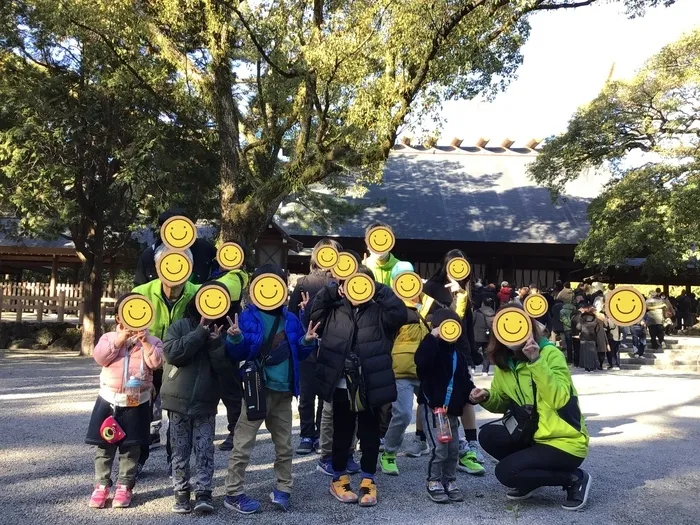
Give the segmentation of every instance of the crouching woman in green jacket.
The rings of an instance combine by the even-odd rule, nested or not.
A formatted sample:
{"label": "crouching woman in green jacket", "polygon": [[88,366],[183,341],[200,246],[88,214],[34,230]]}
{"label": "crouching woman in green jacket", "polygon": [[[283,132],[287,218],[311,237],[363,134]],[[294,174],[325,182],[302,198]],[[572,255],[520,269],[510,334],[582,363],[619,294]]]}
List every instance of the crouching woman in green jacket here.
{"label": "crouching woman in green jacket", "polygon": [[505,426],[499,423],[483,425],[479,435],[479,440],[483,450],[498,460],[495,473],[500,482],[511,489],[507,493],[507,499],[522,500],[529,498],[536,489],[545,486],[561,486],[567,491],[567,499],[562,507],[567,510],[580,510],[586,503],[591,485],[591,476],[579,468],[588,453],[589,437],[569,370],[562,352],[543,337],[537,323],[533,322],[533,334],[524,344],[512,347],[504,346],[492,333],[487,353],[489,359],[497,366],[490,389],[473,389],[469,400],[495,413],[505,413],[512,403],[521,406],[534,404],[533,393],[537,398],[536,406],[539,419],[533,442],[529,444],[515,443]]}

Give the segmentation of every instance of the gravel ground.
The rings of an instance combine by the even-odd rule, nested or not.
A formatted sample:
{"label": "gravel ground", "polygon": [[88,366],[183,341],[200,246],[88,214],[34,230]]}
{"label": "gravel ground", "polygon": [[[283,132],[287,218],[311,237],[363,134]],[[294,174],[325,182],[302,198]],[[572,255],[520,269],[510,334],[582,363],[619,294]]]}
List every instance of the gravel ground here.
{"label": "gravel ground", "polygon": [[[165,471],[165,449],[154,451],[129,509],[92,510],[87,507],[93,476],[92,448],[82,443],[97,391],[99,368],[91,359],[29,351],[0,351],[0,524],[70,523],[171,524],[193,521],[215,524],[243,520],[260,524],[368,523],[405,524],[428,522],[486,524],[518,522],[532,524],[691,524],[700,520],[700,502],[691,490],[700,485],[700,375],[630,371],[576,375],[575,379],[591,435],[591,453],[584,466],[595,478],[587,510],[569,514],[558,506],[565,494],[559,489],[542,489],[534,499],[514,506],[504,498],[504,489],[493,476],[494,462],[487,461],[487,475],[479,479],[461,473],[458,481],[467,495],[465,503],[436,507],[424,492],[427,459],[400,458],[401,477],[378,476],[380,505],[370,510],[338,503],[328,493],[329,478],[315,471],[316,456],[294,457],[295,487],[292,512],[283,515],[273,509],[267,500],[275,479],[272,467],[274,452],[268,432],[261,430],[247,478],[247,493],[263,500],[263,513],[244,518],[222,507],[228,453],[216,452],[215,492],[216,514],[206,517],[171,515],[171,489]],[[221,440],[226,427],[223,404],[217,422]],[[478,386],[486,386],[491,378],[477,377]],[[486,411],[477,412],[481,422],[491,417]]]}

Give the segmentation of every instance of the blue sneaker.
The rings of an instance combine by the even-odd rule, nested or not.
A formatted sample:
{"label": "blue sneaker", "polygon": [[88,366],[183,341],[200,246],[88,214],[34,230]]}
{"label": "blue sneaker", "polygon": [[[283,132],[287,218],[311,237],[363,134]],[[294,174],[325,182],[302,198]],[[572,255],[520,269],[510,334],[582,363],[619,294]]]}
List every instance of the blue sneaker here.
{"label": "blue sneaker", "polygon": [[334,476],[335,474],[332,464],[332,457],[320,457],[317,463],[317,471],[325,474],[329,476]]}
{"label": "blue sneaker", "polygon": [[271,501],[277,508],[285,512],[289,510],[290,504],[290,494],[285,492],[274,489],[270,496]]}
{"label": "blue sneaker", "polygon": [[296,454],[301,455],[307,455],[313,452],[314,448],[314,442],[312,438],[307,438],[303,437],[305,438],[301,438],[300,442],[296,450]]}
{"label": "blue sneaker", "polygon": [[349,475],[360,473],[361,469],[360,465],[355,461],[354,456],[353,454],[349,454],[346,473],[351,474]]}
{"label": "blue sneaker", "polygon": [[242,514],[253,514],[261,511],[261,503],[254,499],[250,498],[244,494],[236,496],[225,496],[224,503],[225,508],[236,511]]}

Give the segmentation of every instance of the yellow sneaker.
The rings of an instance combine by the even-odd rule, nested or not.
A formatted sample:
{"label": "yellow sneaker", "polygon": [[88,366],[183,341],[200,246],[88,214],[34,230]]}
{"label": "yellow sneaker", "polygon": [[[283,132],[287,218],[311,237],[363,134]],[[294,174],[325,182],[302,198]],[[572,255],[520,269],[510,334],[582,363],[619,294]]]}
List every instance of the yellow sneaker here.
{"label": "yellow sneaker", "polygon": [[359,505],[363,507],[369,507],[377,505],[377,488],[375,483],[372,479],[368,478],[364,478],[361,483],[360,490],[360,496]]}
{"label": "yellow sneaker", "polygon": [[350,484],[350,477],[347,475],[343,475],[336,481],[331,481],[330,488],[330,493],[339,501],[343,503],[358,503],[358,495],[352,492]]}

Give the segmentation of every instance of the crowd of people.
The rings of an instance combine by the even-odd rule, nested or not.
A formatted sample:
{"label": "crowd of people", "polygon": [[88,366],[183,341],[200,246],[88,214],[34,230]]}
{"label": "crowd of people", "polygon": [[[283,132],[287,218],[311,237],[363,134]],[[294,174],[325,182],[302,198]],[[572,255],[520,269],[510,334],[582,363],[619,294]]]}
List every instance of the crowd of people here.
{"label": "crowd of people", "polygon": [[[592,477],[579,467],[587,456],[589,437],[566,359],[590,370],[602,366],[607,352],[610,367],[619,366],[617,359],[621,331],[601,317],[593,296],[562,282],[547,297],[552,303],[540,319],[530,319],[529,336],[522,344],[504,345],[495,334],[494,319],[500,308],[517,306],[538,289],[535,285],[516,290],[505,282],[499,287],[454,278],[449,265],[466,257],[459,249],[447,252],[438,271],[422,285],[422,292],[408,299],[395,289],[398,277],[413,273],[414,267],[368,242],[367,256],[344,250],[335,240],[323,239],[314,249],[309,274],[298,280],[288,300],[287,273],[274,264],[262,265],[250,275],[241,269],[227,270],[210,259],[213,249],[201,243],[178,253],[195,269],[188,280],[173,287],[159,270],[169,249],[159,240],[140,257],[137,288],[117,300],[116,331],[103,335],[95,350],[95,359],[102,368],[99,392],[85,442],[96,446],[94,487],[89,506],[102,509],[111,495],[113,462],[120,457],[112,508],[128,507],[151,447],[159,445],[163,409],[168,412],[167,467],[173,483],[175,513],[212,512],[215,418],[220,399],[226,405],[229,435],[218,448],[230,452],[224,507],[246,515],[261,511],[261,503],[245,493],[245,476],[260,426],[265,422],[275,448],[272,503],[283,512],[291,509],[293,455],[319,454],[317,469],[330,477],[329,492],[338,502],[369,507],[378,503],[378,474],[399,476],[399,450],[408,458],[427,456],[426,496],[436,503],[462,502],[466,499],[457,482],[457,470],[478,476],[485,473],[482,450],[498,461],[495,473],[510,500],[525,500],[539,487],[552,486],[567,490],[563,508],[576,511],[586,506]],[[135,297],[146,296],[152,304],[155,320],[148,331],[129,328],[119,306]],[[358,270],[350,278],[337,278],[316,256],[323,246],[352,257]],[[212,319],[202,313],[202,292],[206,288],[230,299],[230,309]],[[371,283],[368,299],[356,301],[348,282],[361,275]],[[292,398],[299,397],[300,436],[296,452],[292,443]],[[491,388],[476,389],[471,377],[480,364],[485,375],[494,367]],[[477,429],[475,405],[505,417]],[[161,224],[179,213],[172,210],[159,218]],[[416,431],[405,439],[415,413]],[[454,339],[444,327],[459,327]],[[390,231],[389,226],[379,223],[368,227]],[[194,476],[189,465],[191,452],[195,455]],[[118,431],[104,433],[107,421]],[[359,485],[352,484],[352,475],[359,474]]]}

